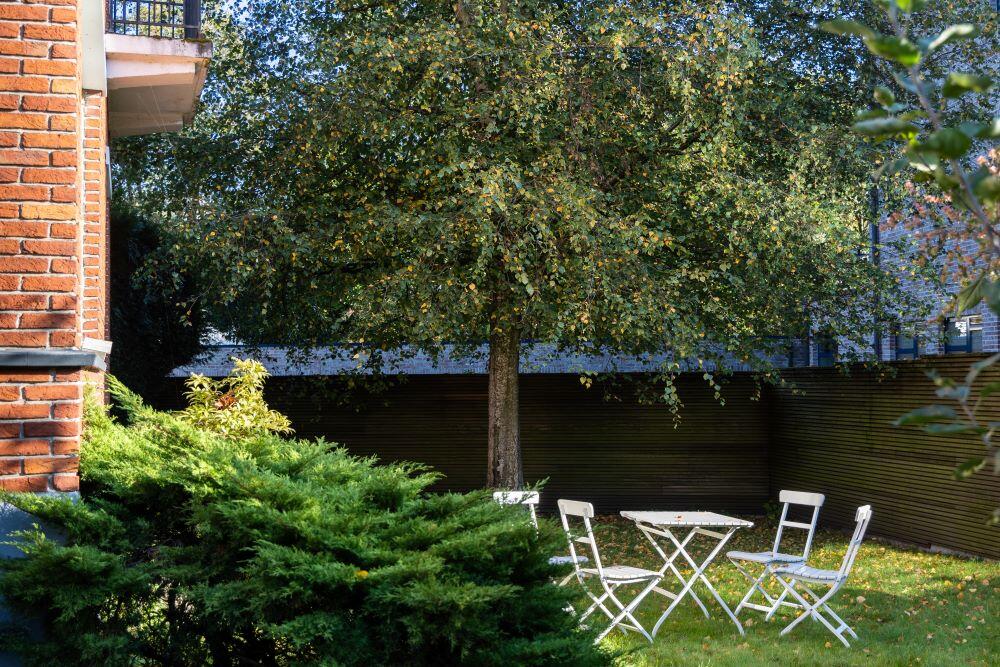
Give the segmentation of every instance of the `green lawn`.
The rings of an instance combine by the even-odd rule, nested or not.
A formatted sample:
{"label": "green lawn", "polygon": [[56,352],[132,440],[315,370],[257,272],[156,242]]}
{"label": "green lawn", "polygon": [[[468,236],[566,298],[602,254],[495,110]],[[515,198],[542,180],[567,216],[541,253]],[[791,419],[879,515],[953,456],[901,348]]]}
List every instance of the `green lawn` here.
{"label": "green lawn", "polygon": [[[744,638],[706,592],[703,597],[713,618],[706,620],[694,603],[687,597],[662,626],[652,646],[639,635],[614,632],[605,640],[608,646],[625,652],[620,665],[709,665],[713,666],[784,665],[1000,665],[1000,629],[996,626],[1000,609],[1000,563],[932,554],[892,546],[869,537],[861,549],[852,576],[830,604],[860,635],[848,650],[818,622],[805,621],[783,638],[778,633],[797,611],[788,608],[767,624],[761,613],[745,609],[740,616],[747,630]],[[605,562],[655,568],[662,563],[634,525],[618,518],[602,517],[597,520],[597,535]],[[719,556],[706,573],[732,608],[750,586],[724,556]],[[820,567],[839,568],[848,537],[842,533],[819,531],[815,538],[811,564]],[[726,549],[768,550],[774,535],[773,522],[758,520],[755,528],[739,530]],[[640,607],[640,619],[650,630],[668,601],[652,593]]]}

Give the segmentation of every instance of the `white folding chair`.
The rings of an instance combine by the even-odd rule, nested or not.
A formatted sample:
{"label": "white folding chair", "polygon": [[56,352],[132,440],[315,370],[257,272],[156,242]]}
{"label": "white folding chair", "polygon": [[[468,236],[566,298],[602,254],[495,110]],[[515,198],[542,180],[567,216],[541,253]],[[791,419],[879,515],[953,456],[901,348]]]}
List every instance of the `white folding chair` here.
{"label": "white folding chair", "polygon": [[533,526],[537,529],[538,525],[536,511],[536,507],[540,501],[540,497],[538,491],[512,491],[498,491],[493,493],[493,498],[496,503],[503,505],[522,505],[527,506]]}
{"label": "white folding chair", "polygon": [[[851,627],[829,607],[828,602],[847,580],[855,560],[872,515],[872,510],[870,504],[858,508],[856,515],[856,527],[839,570],[824,570],[812,567],[802,563],[777,567],[773,575],[802,606],[803,612],[780,632],[784,635],[809,616],[825,625],[846,647],[851,646],[844,636],[845,631],[857,640],[857,635]],[[830,589],[821,595],[814,592],[809,585],[826,585]],[[796,583],[801,585],[809,599],[798,592],[795,588]],[[836,628],[827,616],[837,623]]]}
{"label": "white folding chair", "polygon": [[[604,566],[593,531],[591,520],[595,515],[592,503],[560,499],[558,503],[562,524],[567,537],[571,555],[574,559],[574,574],[584,590],[593,603],[580,617],[581,624],[598,608],[610,619],[610,624],[594,641],[599,642],[616,627],[624,633],[630,630],[640,633],[652,642],[653,636],[644,629],[633,613],[637,607],[662,579],[662,574],[652,570],[620,565]],[[595,568],[582,568],[577,558],[576,544],[589,545],[595,563]],[[623,604],[617,594],[620,587],[637,584],[644,586],[628,604]],[[570,516],[582,520],[583,534],[574,533],[569,521]],[[598,597],[587,584],[587,579],[597,579],[603,591]],[[605,605],[608,600],[617,608],[614,612]]]}
{"label": "white folding chair", "polygon": [[[781,606],[799,607],[800,605],[785,601],[788,592],[783,589],[777,598],[773,598],[762,585],[772,574],[776,567],[796,563],[804,563],[808,557],[818,518],[820,508],[825,500],[824,494],[783,490],[779,493],[779,500],[783,505],[772,550],[763,552],[728,551],[726,556],[740,572],[750,581],[752,585],[734,611],[734,615],[738,616],[741,610],[746,608],[766,612],[765,620],[769,620]],[[800,529],[808,531],[804,548],[801,554],[789,554],[781,551],[783,532],[786,527]],[[789,507],[793,505],[812,507],[811,521],[807,523],[788,520]],[[750,563],[760,565],[764,568],[756,577],[747,570]],[[767,604],[759,604],[750,602],[756,592],[763,597]]]}
{"label": "white folding chair", "polygon": [[[493,500],[502,505],[522,505],[527,506],[532,524],[537,530],[538,526],[536,508],[540,500],[540,495],[538,491],[512,491],[498,491],[493,493]],[[548,560],[550,565],[569,565],[574,563],[574,556],[555,556]],[[559,586],[565,585],[576,575],[572,572],[559,582]],[[587,563],[588,559],[584,556],[576,557],[580,563]]]}

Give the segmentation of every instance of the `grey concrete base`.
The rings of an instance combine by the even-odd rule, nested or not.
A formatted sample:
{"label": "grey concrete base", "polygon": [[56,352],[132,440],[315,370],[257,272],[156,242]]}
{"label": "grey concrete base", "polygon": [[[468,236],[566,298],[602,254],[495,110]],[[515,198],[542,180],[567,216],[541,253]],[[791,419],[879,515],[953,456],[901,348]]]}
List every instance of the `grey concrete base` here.
{"label": "grey concrete base", "polygon": [[[0,503],[0,542],[5,542],[10,540],[13,534],[19,531],[30,530],[36,523],[48,537],[61,542],[64,537],[56,530],[45,526],[35,517],[7,503]],[[17,655],[0,650],[0,667],[20,667],[23,663]],[[0,544],[0,558],[18,558],[23,557],[22,551],[13,546],[5,544]],[[7,623],[14,618],[4,605],[2,598],[0,598],[0,623]],[[29,621],[29,629],[39,637],[42,632],[41,626]],[[76,498],[79,494],[58,494],[59,496]]]}

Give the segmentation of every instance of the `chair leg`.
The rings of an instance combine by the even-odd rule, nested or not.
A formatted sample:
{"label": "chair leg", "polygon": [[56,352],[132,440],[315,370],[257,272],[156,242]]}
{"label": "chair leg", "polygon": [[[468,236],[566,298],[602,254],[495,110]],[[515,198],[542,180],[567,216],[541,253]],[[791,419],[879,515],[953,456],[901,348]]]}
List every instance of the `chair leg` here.
{"label": "chair leg", "polygon": [[[562,587],[566,586],[575,577],[580,580],[581,586],[584,586],[582,578],[573,570],[556,585]],[[568,603],[564,610],[571,615],[576,616],[577,612],[572,603]]]}
{"label": "chair leg", "polygon": [[587,619],[595,610],[599,609],[609,618],[614,618],[614,614],[611,613],[603,603],[609,598],[609,594],[606,593],[599,598],[592,594],[588,589],[587,594],[594,601],[581,616],[579,620],[581,623]]}
{"label": "chair leg", "polygon": [[[807,594],[813,598],[814,602],[810,603],[806,598],[798,593],[789,582],[776,575],[776,577],[790,594],[799,601],[803,608],[803,613],[795,619],[781,631],[779,635],[785,635],[799,623],[808,617],[821,623],[847,647],[851,645],[843,635],[846,632],[856,639],[858,637],[845,621],[830,608],[827,602],[837,591],[840,586],[833,586],[822,596],[818,595],[810,588],[803,583],[803,587]],[[823,612],[827,613],[838,623],[836,627],[827,619]]]}
{"label": "chair leg", "polygon": [[807,618],[811,617],[811,606],[805,598],[798,593],[788,581],[777,575],[774,576],[783,586],[788,593],[802,605],[803,613],[791,621],[779,634],[783,636],[788,633],[801,622]]}
{"label": "chair leg", "polygon": [[[628,630],[623,623],[620,623],[616,626],[623,635],[628,635]],[[620,585],[618,584],[608,584],[612,591],[617,591]],[[614,599],[615,602],[618,603],[617,599]],[[619,607],[621,606],[619,603]]]}
{"label": "chair leg", "polygon": [[821,623],[843,643],[846,647],[850,647],[849,642],[844,638],[842,633],[846,626],[842,624],[840,626],[836,627],[831,623],[827,619],[817,608],[821,606],[821,603],[817,603],[812,613],[813,617]]}
{"label": "chair leg", "polygon": [[859,638],[852,628],[830,607],[827,601],[831,598],[836,591],[836,588],[830,590],[826,595],[821,598],[809,588],[805,587],[809,594],[820,601],[818,605],[820,609],[835,620],[838,624],[838,631],[842,632],[845,631],[855,639]]}
{"label": "chair leg", "polygon": [[730,559],[731,562],[741,574],[751,582],[751,586],[734,611],[734,616],[738,616],[740,612],[743,608],[755,608],[755,606],[751,606],[750,601],[755,592],[759,592],[766,600],[770,609],[768,612],[768,619],[776,607],[775,600],[765,591],[761,585],[764,580],[770,573],[770,568],[766,566],[761,574],[756,579],[739,564],[736,560]]}
{"label": "chair leg", "polygon": [[770,611],[765,615],[765,621],[770,621],[771,619],[783,604],[790,606],[798,606],[793,603],[786,603],[785,599],[788,595],[788,591],[783,589],[778,597],[775,601]]}
{"label": "chair leg", "polygon": [[578,622],[582,624],[595,610],[599,609],[609,618],[613,618],[614,616],[603,603],[609,596],[607,591],[599,597],[593,593],[587,585],[584,577],[578,573],[573,573],[576,574],[581,587],[585,593],[593,602],[581,615]]}
{"label": "chair leg", "polygon": [[651,591],[659,583],[659,579],[652,579],[643,590],[638,593],[628,605],[623,605],[613,593],[614,588],[606,588],[608,594],[610,598],[621,610],[619,614],[613,617],[611,622],[607,628],[595,639],[595,643],[599,643],[602,640],[616,627],[625,619],[628,619],[636,629],[652,643],[653,637],[643,627],[639,621],[635,617],[632,612]]}

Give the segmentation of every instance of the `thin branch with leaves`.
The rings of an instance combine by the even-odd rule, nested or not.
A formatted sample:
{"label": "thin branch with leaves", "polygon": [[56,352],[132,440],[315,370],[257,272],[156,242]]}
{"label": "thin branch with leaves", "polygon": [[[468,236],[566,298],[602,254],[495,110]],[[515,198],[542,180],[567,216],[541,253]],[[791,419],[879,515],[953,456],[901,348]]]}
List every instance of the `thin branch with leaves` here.
{"label": "thin branch with leaves", "polygon": [[[913,37],[914,15],[928,5],[927,0],[875,0],[885,11],[892,34],[882,34],[861,23],[845,20],[828,21],[820,27],[827,32],[861,37],[868,50],[894,65],[893,77],[898,85],[915,103],[898,102],[892,89],[878,86],[873,94],[880,107],[860,112],[853,127],[856,132],[882,142],[894,142],[901,147],[901,156],[884,164],[877,176],[905,173],[915,182],[940,193],[957,218],[967,223],[968,235],[981,241],[981,271],[958,292],[952,307],[959,316],[984,301],[993,312],[1000,314],[1000,284],[996,269],[1000,254],[1000,184],[996,146],[1000,133],[1000,118],[966,119],[959,117],[960,101],[976,96],[987,96],[995,86],[993,78],[982,72],[950,71],[940,84],[926,72],[928,58],[959,42],[983,38],[980,27],[970,23],[952,25],[931,37]],[[1000,390],[1000,380],[977,386],[983,372],[1000,362],[1000,353],[974,363],[962,382],[931,372],[939,397],[956,405],[937,404],[914,410],[896,420],[897,425],[917,425],[927,434],[980,438],[986,451],[956,468],[956,477],[965,478],[983,469],[991,459],[996,473],[1000,473],[1000,451],[993,439],[1000,422],[991,421],[984,415],[986,399]],[[1000,508],[993,512],[993,522],[1000,522]]]}

